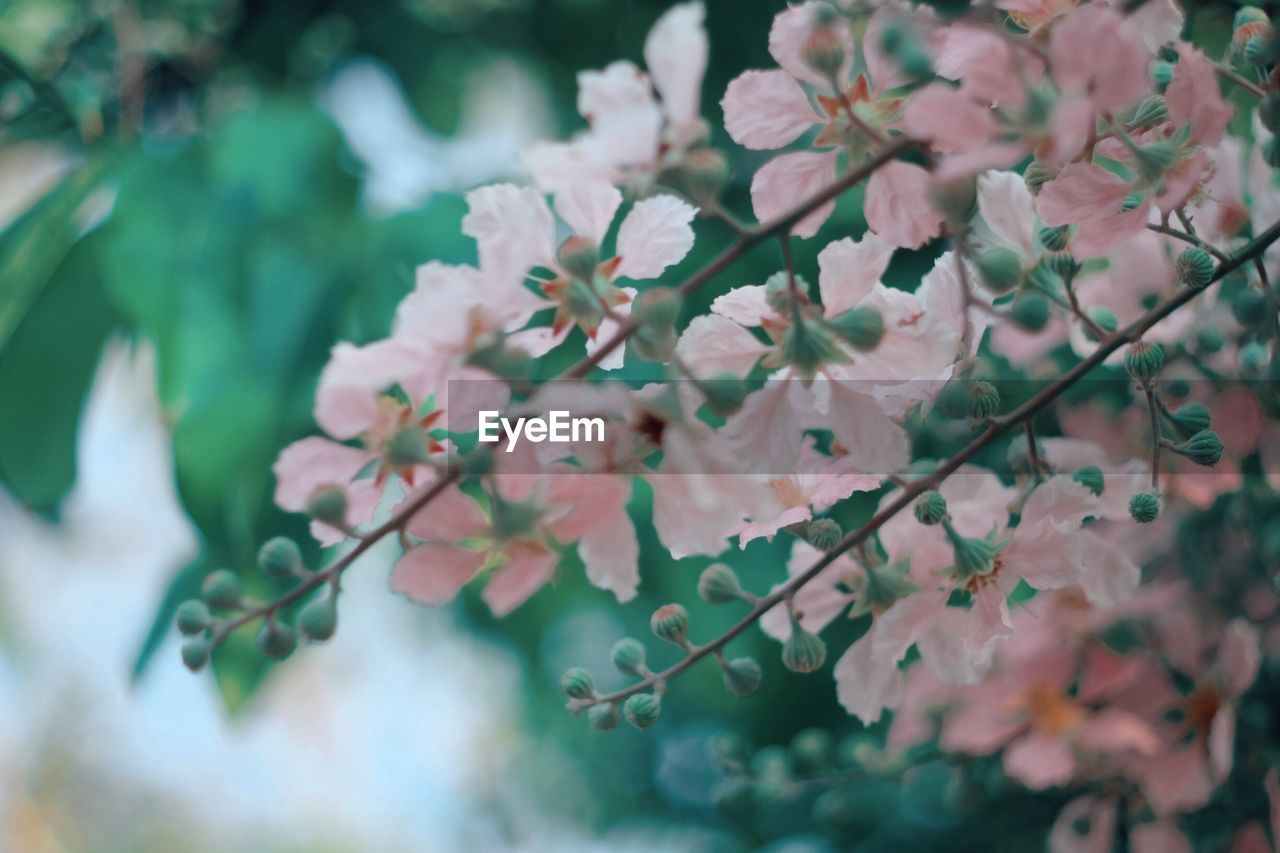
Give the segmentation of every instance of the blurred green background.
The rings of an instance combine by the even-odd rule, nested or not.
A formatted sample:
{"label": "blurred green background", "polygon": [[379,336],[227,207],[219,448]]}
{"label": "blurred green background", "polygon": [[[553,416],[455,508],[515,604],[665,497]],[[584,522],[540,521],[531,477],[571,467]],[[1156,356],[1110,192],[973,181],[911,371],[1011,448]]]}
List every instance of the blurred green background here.
{"label": "blurred green background", "polygon": [[[315,431],[310,412],[316,380],[333,342],[383,337],[418,265],[428,260],[473,261],[473,246],[458,230],[468,186],[515,175],[514,156],[528,142],[577,130],[575,73],[624,57],[640,63],[644,36],[668,3],[651,0],[293,0],[282,2],[218,0],[9,0],[0,3],[0,481],[11,497],[0,539],[27,523],[55,536],[84,458],[81,417],[105,351],[147,354],[178,502],[193,535],[183,557],[150,576],[130,608],[88,609],[114,629],[79,625],[69,655],[110,632],[128,650],[101,675],[143,692],[154,669],[175,670],[171,612],[217,566],[249,571],[260,542],[280,532],[308,541],[303,521],[273,508],[271,464],[284,444]],[[753,700],[733,699],[714,666],[699,667],[671,693],[655,731],[596,733],[564,712],[557,682],[563,668],[581,663],[607,679],[606,649],[623,633],[646,637],[648,614],[667,600],[689,601],[703,560],[671,561],[646,524],[648,494],[637,484],[634,501],[641,541],[642,595],[622,608],[586,584],[576,563],[518,613],[498,624],[472,596],[445,614],[410,608],[380,590],[390,555],[354,569],[377,578],[362,591],[367,609],[405,611],[408,625],[446,624],[500,650],[518,685],[505,693],[510,730],[481,734],[508,755],[494,766],[526,807],[582,829],[581,837],[532,835],[507,801],[474,805],[492,828],[472,839],[478,848],[522,841],[533,850],[590,846],[582,839],[641,825],[635,848],[728,849],[780,838],[815,847],[870,833],[874,849],[932,848],[943,842],[991,850],[1035,847],[1064,797],[1007,791],[997,814],[958,794],[944,768],[919,774],[907,789],[869,780],[852,815],[816,828],[810,817],[813,789],[780,796],[777,809],[745,816],[724,813],[722,774],[706,748],[711,736],[728,730],[756,745],[784,744],[812,725],[856,737],[826,675],[806,679],[784,673],[771,640],[749,631],[731,649],[765,663],[765,685]],[[189,835],[208,818],[235,823],[235,798],[156,817],[132,772],[84,779],[58,748],[28,742],[12,772],[21,792],[6,803],[13,849],[128,849],[221,848],[225,841]],[[718,96],[741,69],[768,66],[767,32],[781,2],[707,0],[711,61],[703,92],[714,143],[733,150],[735,178],[727,204],[746,213],[746,181],[763,156],[733,148],[719,128]],[[252,741],[275,714],[284,733],[316,709],[260,697],[276,678],[243,637],[215,656],[217,697],[188,693],[218,715],[184,730],[186,704],[164,716],[179,745],[214,726]],[[418,656],[442,639],[430,628],[404,630],[373,618],[339,632],[348,655],[394,643]],[[781,578],[787,544],[754,542],[740,563],[745,584],[763,590]],[[396,807],[412,814],[427,794],[394,751],[369,755],[373,773],[402,790]],[[0,659],[23,660],[23,596],[0,585]],[[27,698],[20,664],[0,662],[0,714],[16,721],[0,731],[13,747]],[[693,312],[731,285],[761,281],[777,268],[776,248],[758,250],[694,301]],[[315,847],[295,809],[256,837],[267,848]],[[737,616],[696,602],[690,606],[695,640],[722,631]],[[728,233],[704,223],[697,248],[675,273],[697,267],[724,245]],[[377,836],[348,831],[329,837],[317,834],[332,849],[396,848]],[[1231,9],[1208,8],[1195,23],[1208,40],[1226,38]],[[378,710],[411,730],[422,708],[393,694]],[[857,195],[845,199],[831,230],[862,231]],[[894,278],[913,281],[933,258],[919,255],[895,262]],[[164,494],[129,498],[141,518],[163,515]],[[0,549],[0,574],[37,571],[15,551]],[[103,813],[74,805],[98,785],[109,791]],[[835,625],[827,642],[839,650],[864,626]],[[846,522],[866,514],[872,498],[843,507]],[[801,255],[801,271],[812,275],[814,258]],[[54,613],[51,637],[67,631]],[[416,735],[452,739],[448,729]]]}

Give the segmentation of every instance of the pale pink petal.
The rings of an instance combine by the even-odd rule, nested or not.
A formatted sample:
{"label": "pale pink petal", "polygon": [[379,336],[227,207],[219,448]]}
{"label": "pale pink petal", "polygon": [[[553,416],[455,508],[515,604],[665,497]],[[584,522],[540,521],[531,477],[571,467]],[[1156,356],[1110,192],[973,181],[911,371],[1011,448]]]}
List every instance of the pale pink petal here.
{"label": "pale pink petal", "polygon": [[747,395],[740,409],[727,420],[721,431],[732,450],[742,458],[754,460],[756,464],[755,471],[774,474],[784,474],[794,471],[799,458],[800,446],[796,440],[801,431],[800,414],[791,395],[792,386],[797,384],[787,380],[771,382]]}
{"label": "pale pink petal", "polygon": [[1043,75],[1043,62],[1026,51],[1018,57],[1011,45],[986,27],[965,24],[962,20],[943,30],[934,58],[934,69],[939,76],[962,83],[960,90],[980,101],[997,105],[1019,106],[1026,100],[1026,92],[1020,78],[1036,84]]}
{"label": "pale pink petal", "polygon": [[637,202],[621,223],[617,239],[617,252],[621,259],[615,273],[615,277],[645,280],[656,278],[668,267],[682,260],[692,247],[695,235],[690,224],[697,211],[687,203],[669,195],[659,195]]}
{"label": "pale pink petal", "polygon": [[424,544],[410,549],[402,555],[393,568],[390,583],[392,591],[422,604],[440,604],[452,600],[461,588],[476,575],[487,559],[487,553],[440,545]]}
{"label": "pale pink petal", "polygon": [[911,95],[902,113],[902,126],[908,134],[916,138],[930,140],[937,151],[944,153],[954,153],[982,145],[990,139],[999,127],[990,108],[980,105],[952,87],[942,83],[933,83]]}
{"label": "pale pink petal", "polygon": [[1036,216],[1033,198],[1021,176],[1014,172],[1002,171],[988,171],[979,176],[977,186],[978,208],[983,220],[991,230],[1024,258],[1032,257]]}
{"label": "pale pink petal", "polygon": [[1119,209],[1130,192],[1128,183],[1118,176],[1094,164],[1081,162],[1069,165],[1043,187],[1036,200],[1036,205],[1046,224],[1058,226],[1078,223],[1094,218],[1100,213]]}
{"label": "pale pink petal", "polygon": [[1097,108],[1104,111],[1122,108],[1139,100],[1152,91],[1152,84],[1148,72],[1149,56],[1137,38],[1123,29],[1123,17],[1105,6],[1087,5],[1065,14],[1055,25],[1050,32],[1049,53],[1055,80],[1064,93],[1088,91]]}
{"label": "pale pink petal", "polygon": [[422,352],[395,340],[383,340],[361,347],[346,343],[336,344],[320,378],[316,393],[315,416],[317,422],[329,435],[342,440],[353,438],[382,424],[386,410],[380,403],[380,394],[401,380],[425,369],[425,357]]}
{"label": "pale pink petal", "polygon": [[743,524],[736,534],[739,540],[739,547],[744,548],[751,542],[762,537],[771,541],[775,534],[787,526],[812,519],[812,511],[807,507],[792,507],[784,509],[777,515],[769,516]]}
{"label": "pale pink petal", "polygon": [[940,233],[942,218],[930,200],[930,174],[920,166],[894,160],[872,174],[867,186],[863,212],[870,228],[893,245],[908,248],[917,248]]}
{"label": "pale pink petal", "polygon": [[1077,532],[1082,550],[1081,559],[1083,570],[1079,583],[1089,602],[1097,606],[1108,607],[1127,599],[1137,588],[1141,579],[1141,568],[1130,558],[1121,544],[1108,541],[1086,530]]}
{"label": "pale pink petal", "polygon": [[874,624],[870,632],[851,645],[835,664],[833,673],[836,680],[838,700],[848,713],[858,717],[864,724],[869,725],[879,720],[884,710],[896,707],[903,700],[904,676],[896,663],[873,654],[873,639],[871,635],[877,629]]}
{"label": "pale pink petal", "polygon": [[819,274],[819,286],[825,315],[831,317],[853,307],[863,300],[879,282],[891,259],[895,247],[870,232],[857,242],[847,237],[830,243],[818,254]]}
{"label": "pale pink petal", "polygon": [[[769,34],[769,51],[779,66],[796,79],[816,85],[825,89],[828,85],[825,76],[811,68],[802,55],[805,42],[813,30],[815,16],[822,4],[815,2],[807,2],[781,11],[775,18]],[[854,54],[852,38],[846,25],[837,22],[839,36],[844,49],[845,61],[838,75],[839,79],[847,78]]]}
{"label": "pale pink petal", "polygon": [[1257,675],[1260,666],[1261,652],[1260,636],[1257,628],[1238,618],[1231,621],[1225,629],[1218,652],[1218,668],[1222,675],[1223,685],[1233,697],[1241,695],[1251,686]]}
{"label": "pale pink petal", "polygon": [[1085,95],[1067,96],[1054,104],[1049,120],[1050,139],[1052,143],[1052,149],[1045,158],[1056,165],[1072,161],[1083,149],[1092,133],[1096,128],[1096,114],[1093,102]]}
{"label": "pale pink petal", "polygon": [[734,501],[710,499],[702,487],[710,480],[730,478],[706,478],[690,474],[660,472],[646,477],[653,493],[653,524],[659,540],[675,559],[691,556],[717,556],[725,550],[729,533],[740,525],[742,516]]}
{"label": "pale pink petal", "polygon": [[[753,208],[758,219],[763,223],[788,213],[834,183],[836,176],[836,152],[794,152],[776,157],[757,170],[752,180],[751,193]],[[798,237],[805,238],[813,236],[834,210],[835,205],[833,200],[822,205],[795,225],[791,232]]]}
{"label": "pale pink petal", "polygon": [[1067,476],[1054,476],[1045,481],[1035,489],[1025,503],[1021,513],[1021,526],[1033,525],[1044,519],[1067,523],[1077,528],[1086,517],[1099,515],[1101,502],[1089,489]]}
{"label": "pale pink petal", "polygon": [[847,383],[833,381],[824,384],[830,388],[829,419],[828,425],[854,465],[864,472],[887,474],[900,470],[908,464],[910,455],[910,441],[904,430],[883,411],[875,398],[852,387]]}
{"label": "pale pink petal", "polygon": [[525,149],[518,158],[521,168],[527,173],[534,184],[545,191],[555,192],[584,181],[612,181],[617,177],[616,170],[600,148],[588,134],[583,134],[568,142],[537,142]]}
{"label": "pale pink petal", "polygon": [[1015,741],[1004,751],[1003,764],[1006,773],[1030,789],[1039,790],[1064,785],[1071,781],[1076,766],[1071,751],[1063,740],[1044,734],[1032,733]]}
{"label": "pale pink petal", "polygon": [[[410,534],[421,539],[454,542],[479,535],[488,529],[488,521],[479,504],[472,498],[456,487],[448,487],[421,510],[413,515],[406,526]],[[423,485],[420,490],[431,487]],[[410,501],[416,495],[410,495]]]}
{"label": "pale pink petal", "polygon": [[591,240],[597,247],[601,245],[622,199],[621,193],[609,183],[595,181],[581,183],[559,191],[555,197],[555,211],[570,227],[574,234]]}
{"label": "pale pink petal", "polygon": [[1150,723],[1133,713],[1119,708],[1104,708],[1088,715],[1073,734],[1074,741],[1081,746],[1097,752],[1115,753],[1129,751],[1150,755],[1156,753],[1161,745],[1160,737]]}
{"label": "pale pink petal", "polygon": [[462,221],[462,232],[476,240],[481,269],[502,281],[522,279],[532,266],[549,266],[553,263],[554,240],[554,221],[550,210],[541,194],[533,188],[521,188],[508,184],[497,184],[476,189],[467,194],[468,212]]}
{"label": "pale pink petal", "polygon": [[[826,567],[811,581],[796,591],[793,601],[801,626],[811,633],[819,633],[835,620],[855,598],[840,586],[858,571],[847,557],[841,557]],[[786,605],[780,604],[767,611],[760,619],[761,630],[783,643],[791,634],[791,624]],[[806,571],[823,556],[821,552],[801,540],[795,540],[787,565],[788,578],[792,578]]]}
{"label": "pale pink petal", "polygon": [[644,47],[644,58],[654,85],[661,96],[664,110],[672,122],[678,127],[688,126],[698,119],[701,84],[708,60],[708,40],[703,24],[705,12],[702,2],[686,2],[672,7],[660,17],[648,34]]}
{"label": "pale pink petal", "polygon": [[1213,786],[1207,764],[1207,757],[1202,745],[1197,742],[1159,755],[1133,762],[1131,773],[1136,774],[1146,798],[1157,815],[1194,810],[1205,804],[1212,794]]}
{"label": "pale pink petal", "polygon": [[1177,40],[1182,30],[1184,23],[1182,10],[1175,0],[1148,0],[1126,15],[1123,26],[1126,31],[1135,34],[1143,43],[1149,53],[1154,54],[1164,45]]}
{"label": "pale pink petal", "polygon": [[1049,520],[1045,520],[1029,526],[1021,525],[1014,531],[1013,541],[1004,551],[1001,556],[1005,565],[1014,569],[1035,589],[1056,589],[1074,584],[1079,581],[1081,574],[1082,548],[1075,525]]}
{"label": "pale pink petal", "polygon": [[1218,709],[1211,722],[1207,742],[1210,773],[1214,784],[1222,784],[1230,774],[1234,760],[1236,720],[1235,707],[1228,702]]}
{"label": "pale pink petal", "polygon": [[1172,81],[1167,88],[1165,96],[1170,119],[1177,124],[1191,126],[1191,141],[1198,144],[1215,145],[1221,140],[1234,112],[1222,97],[1214,65],[1201,51],[1184,42],[1178,45],[1179,60],[1175,67]]}
{"label": "pale pink petal", "polygon": [[760,285],[746,285],[735,288],[715,298],[710,307],[712,312],[743,326],[756,327],[763,325],[766,319],[777,316],[776,312],[768,303],[766,286]]}
{"label": "pale pink petal", "polygon": [[680,337],[676,352],[699,378],[712,378],[722,373],[740,377],[745,376],[767,352],[767,347],[741,326],[723,317],[714,315],[703,315],[693,319]]}
{"label": "pale pink petal", "polygon": [[635,528],[623,506],[611,523],[588,532],[579,542],[578,549],[589,581],[598,588],[612,592],[620,603],[634,599],[640,581],[638,567],[638,543]]}
{"label": "pale pink petal", "polygon": [[882,47],[885,30],[892,25],[908,28],[925,44],[931,43],[931,31],[936,22],[936,17],[931,9],[921,6],[913,6],[899,0],[893,0],[879,5],[868,22],[862,40],[863,52],[873,92],[878,94],[912,81],[895,57],[888,54]]}
{"label": "pale pink petal", "polygon": [[345,489],[371,459],[371,455],[360,449],[346,446],[321,437],[308,437],[291,444],[283,450],[273,466],[273,472],[276,478],[275,502],[282,509],[292,512],[304,511],[315,493],[322,488],[337,487]]}
{"label": "pale pink petal", "polygon": [[630,496],[631,486],[627,478],[603,474],[580,474],[560,473],[549,477],[540,502],[550,510],[544,521],[545,528],[563,544],[573,542],[593,531],[615,525],[625,513],[625,506]]}
{"label": "pale pink petal", "polygon": [[606,159],[613,164],[651,166],[656,162],[663,121],[663,115],[653,95],[648,76],[629,61],[615,61],[601,71],[581,72],[578,76],[579,88],[578,109],[591,124],[590,143],[595,150],[594,159]]}
{"label": "pale pink petal", "polygon": [[508,549],[506,562],[492,574],[481,595],[494,616],[501,618],[516,609],[549,581],[559,561],[559,553],[537,546],[515,545]]}
{"label": "pale pink petal", "polygon": [[794,141],[808,129],[821,121],[811,105],[807,95],[793,77],[781,70],[747,71],[731,81],[721,102],[726,130],[735,141],[747,148],[761,150],[780,148]]}
{"label": "pale pink petal", "polygon": [[[629,317],[631,313],[632,303],[628,302],[613,308],[613,315],[602,318],[594,336],[587,339],[585,349],[589,356],[594,356],[617,335],[621,328],[621,318]],[[625,360],[626,346],[618,345],[596,364],[600,369],[610,371],[622,368]],[[621,287],[622,291],[633,300],[638,292],[635,288]]]}
{"label": "pale pink petal", "polygon": [[[1172,819],[1166,819],[1153,822],[1139,824],[1129,828],[1129,845],[1133,853],[1192,853],[1192,847],[1189,840]],[[1165,5],[1153,1],[1152,6]]]}

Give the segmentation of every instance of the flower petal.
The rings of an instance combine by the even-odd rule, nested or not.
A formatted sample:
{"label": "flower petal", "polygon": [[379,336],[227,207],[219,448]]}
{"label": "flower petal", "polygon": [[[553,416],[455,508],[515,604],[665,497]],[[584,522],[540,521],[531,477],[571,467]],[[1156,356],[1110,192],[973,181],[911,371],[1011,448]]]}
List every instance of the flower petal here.
{"label": "flower petal", "polygon": [[821,120],[812,107],[806,94],[793,77],[781,70],[760,71],[750,70],[740,75],[730,83],[721,102],[726,130],[735,141],[749,149],[764,150],[780,148],[794,141]]}
{"label": "flower petal", "polygon": [[656,278],[668,267],[682,260],[693,246],[694,234],[690,224],[697,210],[685,202],[669,195],[659,195],[638,202],[627,215],[620,226],[617,241],[617,250],[620,261],[615,273],[616,277],[643,280]]}

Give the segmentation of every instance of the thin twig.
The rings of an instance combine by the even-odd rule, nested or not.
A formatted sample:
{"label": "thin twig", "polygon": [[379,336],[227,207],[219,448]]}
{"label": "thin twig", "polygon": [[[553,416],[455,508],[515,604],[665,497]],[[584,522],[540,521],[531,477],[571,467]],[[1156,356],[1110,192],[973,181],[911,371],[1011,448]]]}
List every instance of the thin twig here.
{"label": "thin twig", "polygon": [[1230,260],[1230,256],[1215,247],[1211,244],[1195,235],[1176,229],[1164,224],[1149,223],[1147,226],[1148,230],[1168,236],[1202,249],[1224,263]]}

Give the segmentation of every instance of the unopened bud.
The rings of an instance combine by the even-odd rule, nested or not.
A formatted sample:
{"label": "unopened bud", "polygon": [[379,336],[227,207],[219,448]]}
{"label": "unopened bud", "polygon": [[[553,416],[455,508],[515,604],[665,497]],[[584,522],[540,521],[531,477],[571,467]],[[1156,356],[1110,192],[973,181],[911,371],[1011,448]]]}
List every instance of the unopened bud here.
{"label": "unopened bud", "polygon": [[661,707],[660,700],[656,694],[650,693],[639,693],[633,695],[626,700],[623,707],[623,713],[629,722],[638,729],[646,729],[652,726],[659,718]]}
{"label": "unopened bud", "polygon": [[657,329],[647,326],[642,326],[629,338],[633,351],[638,356],[647,361],[658,363],[662,363],[670,360],[676,349],[679,340],[673,329]]}
{"label": "unopened bud", "polygon": [[1070,226],[1044,226],[1038,232],[1039,240],[1047,251],[1061,251],[1067,248],[1070,236]]}
{"label": "unopened bud", "polygon": [[1032,196],[1037,195],[1042,187],[1057,176],[1059,170],[1055,167],[1038,160],[1033,160],[1024,171],[1024,182]]}
{"label": "unopened bud", "polygon": [[909,79],[914,80],[924,77],[932,73],[932,66],[930,58],[918,35],[903,21],[891,21],[884,28],[881,35],[881,49],[894,60]]}
{"label": "unopened bud", "polygon": [[221,610],[233,610],[239,608],[242,600],[242,587],[239,577],[233,572],[227,569],[221,569],[213,572],[204,579],[202,586],[202,598],[210,607]]}
{"label": "unopened bud", "polygon": [[1265,11],[1255,6],[1244,6],[1237,11],[1233,20],[1233,40],[1237,46],[1245,45],[1251,39],[1269,33],[1271,29],[1271,23]]}
{"label": "unopened bud", "polygon": [[212,639],[205,637],[192,637],[184,642],[181,647],[181,656],[184,664],[191,672],[198,672],[206,666],[211,656],[212,650]]}
{"label": "unopened bud", "polygon": [[557,250],[556,259],[562,269],[571,277],[583,282],[593,281],[600,259],[598,248],[594,242],[587,238],[575,235],[566,239]]}
{"label": "unopened bud", "polygon": [[808,525],[805,534],[807,541],[815,548],[821,551],[827,551],[836,546],[843,537],[843,532],[839,523],[829,518],[812,520]]}
{"label": "unopened bud", "polygon": [[1012,307],[1010,316],[1018,325],[1030,332],[1037,332],[1043,329],[1047,324],[1050,316],[1051,308],[1047,298],[1039,294],[1031,293],[1023,293],[1018,296]]}
{"label": "unopened bud", "polygon": [[1081,264],[1070,251],[1061,250],[1048,252],[1041,259],[1045,267],[1064,281],[1072,281],[1081,269]]}
{"label": "unopened bud", "polygon": [[307,511],[309,515],[318,520],[337,526],[345,525],[345,520],[347,505],[347,497],[345,492],[342,488],[334,486],[320,489],[315,492],[307,505]]}
{"label": "unopened bud", "polygon": [[427,433],[420,425],[408,424],[397,430],[386,445],[385,454],[386,461],[391,467],[403,468],[426,463],[429,459],[429,443]]}
{"label": "unopened bud", "polygon": [[814,21],[810,32],[802,46],[801,57],[809,67],[826,77],[835,80],[845,59],[846,54],[839,27],[832,10],[830,18],[820,12],[814,15]]}
{"label": "unopened bud", "polygon": [[646,661],[646,655],[644,647],[638,640],[628,637],[616,642],[611,651],[611,662],[621,673],[637,676],[644,676],[647,672]]}
{"label": "unopened bud", "polygon": [[672,603],[661,607],[652,614],[650,625],[653,632],[657,637],[680,647],[686,647],[688,643],[687,635],[688,623],[688,613],[682,605]]}
{"label": "unopened bud", "polygon": [[1124,363],[1126,370],[1133,379],[1145,383],[1155,378],[1163,367],[1165,359],[1163,346],[1157,342],[1138,341],[1128,347],[1124,357]]}
{"label": "unopened bud", "polygon": [[1179,282],[1188,287],[1197,288],[1207,286],[1212,280],[1215,267],[1213,260],[1207,251],[1193,246],[1181,252],[1174,264],[1175,273]]}
{"label": "unopened bud", "polygon": [[1224,448],[1221,439],[1213,430],[1206,429],[1197,433],[1182,443],[1171,445],[1171,450],[1199,465],[1209,467],[1216,465],[1221,459]]}
{"label": "unopened bud", "polygon": [[1273,29],[1265,33],[1250,36],[1244,45],[1242,53],[1247,64],[1258,66],[1274,64],[1280,56],[1280,40]]}
{"label": "unopened bud", "polygon": [[1241,371],[1246,374],[1252,376],[1260,374],[1267,365],[1269,358],[1266,345],[1259,341],[1250,341],[1240,347],[1238,357]]}
{"label": "unopened bud", "polygon": [[1165,416],[1174,429],[1184,440],[1204,430],[1208,430],[1211,425],[1211,415],[1208,409],[1202,403],[1186,403],[1173,411],[1166,411]]}
{"label": "unopened bud", "polygon": [[970,393],[970,417],[979,420],[984,420],[992,416],[998,411],[1000,403],[1000,395],[995,386],[984,380],[973,383]]}
{"label": "unopened bud", "polygon": [[[1114,333],[1118,327],[1119,323],[1118,319],[1113,310],[1104,306],[1096,306],[1085,312],[1095,325],[1107,334]],[[1084,331],[1085,337],[1092,341],[1097,343],[1100,339],[1091,328],[1086,327]]]}
{"label": "unopened bud", "polygon": [[1157,92],[1163,94],[1172,81],[1174,70],[1174,65],[1166,61],[1159,60],[1151,63],[1150,74],[1152,82]]}
{"label": "unopened bud", "polygon": [[1142,127],[1158,125],[1168,119],[1168,110],[1165,98],[1161,95],[1151,95],[1142,101],[1135,109],[1131,117],[1131,124],[1137,127]]}
{"label": "unopened bud", "polygon": [[877,347],[884,335],[884,322],[882,313],[876,308],[869,306],[858,306],[843,312],[826,322],[836,334],[856,349],[862,351],[871,351]]}
{"label": "unopened bud", "polygon": [[910,560],[905,558],[889,564],[866,565],[864,574],[856,586],[857,597],[849,615],[854,618],[870,612],[875,615],[881,615],[898,600],[920,590],[909,578]]}
{"label": "unopened bud", "polygon": [[835,751],[835,741],[831,734],[823,728],[812,727],[801,731],[794,736],[789,745],[789,754],[791,765],[798,774],[813,774],[828,768],[832,763]]}
{"label": "unopened bud", "polygon": [[600,731],[610,731],[617,727],[620,721],[620,713],[618,707],[615,703],[598,704],[589,708],[587,713],[589,722],[592,727]]}
{"label": "unopened bud", "polygon": [[947,516],[947,504],[945,499],[937,490],[930,490],[921,494],[914,503],[913,508],[914,515],[919,522],[926,525],[935,525],[941,523]]}
{"label": "unopened bud", "polygon": [[304,569],[303,558],[298,545],[289,537],[277,536],[264,543],[258,553],[258,565],[263,574],[272,579],[281,580],[297,577]]}
{"label": "unopened bud", "polygon": [[566,671],[561,677],[560,684],[562,692],[571,699],[577,699],[581,700],[590,698],[595,695],[594,684],[589,672],[581,667],[575,667]]}
{"label": "unopened bud", "polygon": [[687,153],[680,164],[664,173],[662,180],[675,188],[703,207],[711,206],[717,201],[730,176],[730,168],[728,160],[722,152],[713,148],[697,148]]}
{"label": "unopened bud", "polygon": [[196,599],[191,599],[181,603],[175,612],[175,624],[180,633],[187,636],[197,635],[202,633],[211,627],[213,620],[208,607],[204,602]]}
{"label": "unopened bud", "polygon": [[1232,314],[1239,323],[1244,326],[1257,326],[1267,319],[1270,312],[1267,299],[1264,293],[1256,288],[1246,287],[1236,294],[1231,303]]}
{"label": "unopened bud", "polygon": [[313,599],[304,606],[298,615],[297,626],[303,636],[314,642],[328,641],[336,633],[337,619],[336,599],[332,594]]}
{"label": "unopened bud", "polygon": [[745,382],[738,377],[725,373],[699,383],[699,387],[705,398],[708,408],[714,413],[725,418],[739,409],[745,399],[748,390]]}
{"label": "unopened bud", "polygon": [[1018,255],[1006,248],[994,247],[982,251],[977,255],[976,262],[979,274],[984,284],[993,292],[1004,293],[1016,287],[1021,282],[1023,271],[1022,262]]}
{"label": "unopened bud", "polygon": [[701,573],[697,586],[697,592],[703,600],[713,604],[726,603],[742,600],[744,596],[744,592],[736,575],[732,569],[724,564],[717,563],[709,566]]}
{"label": "unopened bud", "polygon": [[256,641],[260,652],[269,659],[280,660],[286,658],[293,652],[297,645],[297,631],[291,626],[279,622],[273,617],[268,617],[263,623],[257,635]]}
{"label": "unopened bud", "polygon": [[808,320],[797,314],[788,328],[781,343],[781,352],[786,365],[793,367],[801,378],[809,379],[824,365],[846,363],[851,359],[837,346],[835,337],[826,325]]}
{"label": "unopened bud", "polygon": [[1072,476],[1073,480],[1089,489],[1095,496],[1099,496],[1103,493],[1105,486],[1105,479],[1102,471],[1095,466],[1086,466],[1076,471]]}
{"label": "unopened bud", "polygon": [[783,646],[782,659],[784,666],[793,672],[808,673],[819,669],[825,661],[826,649],[824,641],[816,635],[809,632],[803,628],[794,613],[790,614],[791,632]]}
{"label": "unopened bud", "polygon": [[679,317],[682,299],[678,291],[667,287],[654,287],[640,293],[635,299],[632,305],[632,316],[640,325],[666,330],[674,326]]}
{"label": "unopened bud", "polygon": [[1009,542],[996,540],[994,531],[983,539],[964,536],[958,533],[949,520],[943,520],[943,528],[951,544],[955,561],[954,565],[955,573],[960,580],[967,580],[975,576],[988,575],[993,571],[995,558]]}
{"label": "unopened bud", "polygon": [[1160,500],[1155,494],[1148,492],[1140,492],[1133,495],[1129,504],[1130,516],[1139,523],[1150,523],[1158,517],[1160,510]]}
{"label": "unopened bud", "polygon": [[762,680],[762,671],[760,665],[751,657],[741,657],[722,662],[722,667],[726,688],[736,696],[747,696],[755,693],[758,689]]}
{"label": "unopened bud", "polygon": [[953,378],[942,388],[935,400],[936,407],[946,417],[956,419],[966,419],[970,417],[970,411],[972,403],[971,383],[963,378]]}

